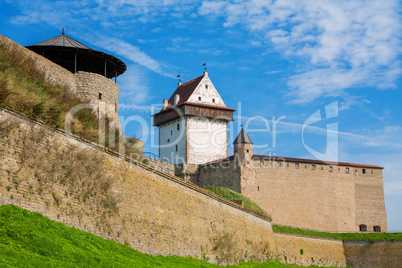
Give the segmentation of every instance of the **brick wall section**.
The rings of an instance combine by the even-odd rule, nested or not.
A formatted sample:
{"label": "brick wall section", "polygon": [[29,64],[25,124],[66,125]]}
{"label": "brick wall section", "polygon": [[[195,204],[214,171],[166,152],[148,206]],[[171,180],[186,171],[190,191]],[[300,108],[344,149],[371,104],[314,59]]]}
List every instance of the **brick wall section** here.
{"label": "brick wall section", "polygon": [[146,158],[149,164],[150,165],[156,169],[162,172],[167,173],[171,175],[175,175],[175,166],[169,163],[151,158],[147,157],[143,157],[145,160]]}
{"label": "brick wall section", "polygon": [[401,267],[402,261],[402,241],[377,241],[373,242],[367,241],[344,241],[344,250],[347,262],[347,264],[355,268],[397,268]]}
{"label": "brick wall section", "polygon": [[221,162],[201,167],[197,173],[189,180],[196,184],[208,186],[212,185],[219,186],[231,189],[240,193],[241,191],[240,179],[241,169],[240,167],[237,167],[234,160],[230,160],[225,162]]}
{"label": "brick wall section", "polygon": [[262,167],[260,160],[254,160],[251,167],[245,169],[250,171],[248,176],[242,176],[242,193],[251,199],[272,215],[274,224],[332,232],[359,232],[359,224],[366,224],[373,232],[372,225],[380,225],[383,231],[387,231],[383,187],[382,170],[366,168],[366,174],[359,174],[363,168],[350,168],[350,172],[346,173],[346,166],[334,166],[331,173],[329,169],[330,165],[315,164],[315,171],[311,163],[299,163],[298,170],[294,163],[284,163],[279,167],[278,162],[265,160]]}
{"label": "brick wall section", "polygon": [[268,159],[264,160],[253,160],[248,164],[244,163],[237,168],[234,160],[230,160],[229,164],[219,163],[202,166],[197,174],[192,177],[191,181],[209,185],[223,186],[239,192],[248,197],[272,216],[274,224],[331,232],[359,232],[359,224],[365,224],[369,232],[373,232],[373,226],[380,226],[382,231],[387,231],[387,224],[385,208],[382,172],[381,168],[365,168],[365,174],[362,167],[349,167],[349,173],[345,166],[333,166],[321,164],[317,164],[305,163],[282,162],[280,166],[278,161]]}
{"label": "brick wall section", "polygon": [[374,225],[380,226],[382,231],[387,231],[387,222],[384,197],[382,170],[378,169],[366,169],[366,174],[362,174],[362,168],[353,168],[356,193],[356,221],[357,225],[362,224],[366,224],[368,232],[373,232]]}
{"label": "brick wall section", "polygon": [[[3,110],[0,114],[0,122],[6,118],[13,118],[23,123],[21,127],[3,133],[0,142],[0,204],[14,204],[29,210],[38,212],[52,219],[121,243],[128,242],[134,248],[142,252],[153,254],[189,256],[210,258],[211,262],[232,263],[241,260],[264,260],[269,256],[275,255],[275,243],[270,222],[246,212],[236,205],[194,185],[174,177],[162,174],[142,164],[124,159],[124,157],[112,154],[93,144],[81,141],[77,138],[57,130],[51,129],[38,123],[31,129],[33,121]],[[97,180],[107,176],[111,179],[111,192],[118,201],[118,213],[112,213],[102,207],[105,201],[104,197],[92,192],[89,198],[85,199],[85,187],[78,187],[81,195],[76,195],[66,184],[60,183],[65,179],[70,162],[63,163],[56,159],[76,153],[77,159],[92,151],[101,155],[96,157],[100,159],[88,174],[101,171]],[[17,176],[13,176],[21,165],[21,155],[24,151],[24,140],[36,130],[46,129],[39,142],[30,148],[30,154],[26,156],[25,164]],[[97,181],[85,181],[86,177],[81,179],[89,186]],[[46,171],[51,177],[40,176]],[[83,160],[87,159],[92,162],[92,156]]]}
{"label": "brick wall section", "polygon": [[[329,266],[344,267],[346,266],[346,262],[343,245],[342,241],[338,240],[316,238],[297,235],[294,234],[274,233],[277,250],[278,258],[281,262],[306,266],[314,265],[323,266]],[[301,249],[303,250],[303,254],[301,254]]]}
{"label": "brick wall section", "polygon": [[[117,113],[118,107],[119,93],[119,89],[118,85],[111,80],[101,75],[93,73],[81,71],[74,74],[76,81],[76,85],[77,97],[82,99],[89,100],[94,109],[97,113],[99,117],[105,115],[111,118],[115,118],[116,122],[119,122]],[[119,129],[121,124],[118,124]]]}
{"label": "brick wall section", "polygon": [[20,53],[24,53],[29,57],[33,59],[38,69],[42,71],[45,75],[47,81],[54,85],[59,85],[63,87],[73,93],[77,92],[76,91],[76,83],[74,75],[69,71],[36,53],[26,48],[21,46],[15,42],[3,36],[0,36],[0,42],[5,45],[11,48],[16,50]]}

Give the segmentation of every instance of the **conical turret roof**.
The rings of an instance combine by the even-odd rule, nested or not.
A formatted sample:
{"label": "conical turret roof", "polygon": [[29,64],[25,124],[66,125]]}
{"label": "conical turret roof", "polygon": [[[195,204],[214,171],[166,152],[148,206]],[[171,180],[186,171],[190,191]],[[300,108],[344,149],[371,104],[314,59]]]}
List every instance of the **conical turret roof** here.
{"label": "conical turret roof", "polygon": [[41,42],[34,45],[32,46],[60,46],[65,47],[78,48],[91,50],[91,48],[87,46],[68,36],[63,32],[63,34],[49,39]]}
{"label": "conical turret roof", "polygon": [[253,144],[251,140],[243,128],[242,129],[234,141],[233,144],[237,144],[241,143],[246,144]]}
{"label": "conical turret roof", "polygon": [[66,35],[63,27],[62,34],[46,40],[31,46],[27,46],[27,48],[46,58],[72,72],[83,71],[95,73],[103,75],[109,78],[117,77],[126,71],[126,65],[119,59],[113,56],[103,52],[94,50],[89,47]]}

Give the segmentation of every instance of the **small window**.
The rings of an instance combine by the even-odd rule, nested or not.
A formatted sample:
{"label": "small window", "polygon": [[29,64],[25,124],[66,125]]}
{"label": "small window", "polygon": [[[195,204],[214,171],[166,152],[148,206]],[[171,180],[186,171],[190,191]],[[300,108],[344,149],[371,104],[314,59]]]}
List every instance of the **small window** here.
{"label": "small window", "polygon": [[117,114],[118,111],[118,107],[116,102],[115,104],[115,111]]}
{"label": "small window", "polygon": [[171,136],[173,132],[171,129]]}
{"label": "small window", "polygon": [[102,100],[102,94],[103,93],[99,92],[99,100]]}
{"label": "small window", "polygon": [[359,231],[362,232],[367,232],[367,226],[363,224],[362,224],[360,225],[359,226]]}
{"label": "small window", "polygon": [[259,186],[257,186],[257,191],[259,191]]}
{"label": "small window", "polygon": [[180,124],[177,124],[177,130],[180,130]]}
{"label": "small window", "polygon": [[373,229],[374,232],[381,232],[381,227],[379,226],[374,226]]}
{"label": "small window", "polygon": [[307,169],[307,165],[305,165],[305,169]]}
{"label": "small window", "polygon": [[356,174],[357,173],[357,169],[355,169]]}
{"label": "small window", "polygon": [[299,169],[299,163],[295,163],[295,169]]}
{"label": "small window", "polygon": [[282,167],[282,162],[278,162],[278,167]]}
{"label": "small window", "polygon": [[321,170],[323,170],[323,167],[321,167]]}
{"label": "small window", "polygon": [[215,99],[212,99],[212,102],[215,103]]}
{"label": "small window", "polygon": [[170,139],[167,139],[168,144],[170,141]]}
{"label": "small window", "polygon": [[312,165],[312,170],[316,170],[316,165]]}
{"label": "small window", "polygon": [[289,164],[287,164],[287,167],[289,167]]}
{"label": "small window", "polygon": [[348,168],[346,168],[346,173],[349,173],[350,171],[350,169]]}
{"label": "small window", "polygon": [[373,174],[373,170],[371,170],[371,174]]}
{"label": "small window", "polygon": [[205,89],[208,89],[208,85],[205,85]]}
{"label": "small window", "polygon": [[176,153],[178,150],[178,145],[176,145],[175,147]]}
{"label": "small window", "polygon": [[366,174],[366,169],[362,169],[362,173],[365,174]]}
{"label": "small window", "polygon": [[260,166],[263,166],[264,164],[264,160],[262,158],[260,161]]}
{"label": "small window", "polygon": [[329,166],[329,172],[333,172],[333,167],[331,166]]}
{"label": "small window", "polygon": [[201,97],[198,97],[198,100],[201,101]]}
{"label": "small window", "polygon": [[248,152],[246,153],[249,153],[249,149],[245,150]]}

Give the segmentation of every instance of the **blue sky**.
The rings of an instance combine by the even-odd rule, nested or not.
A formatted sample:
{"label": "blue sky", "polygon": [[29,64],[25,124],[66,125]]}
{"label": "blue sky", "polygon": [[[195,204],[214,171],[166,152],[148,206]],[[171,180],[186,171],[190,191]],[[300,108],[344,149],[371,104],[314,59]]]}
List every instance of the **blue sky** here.
{"label": "blue sky", "polygon": [[[145,139],[145,151],[157,152],[157,130],[150,126],[152,109],[162,104],[162,99],[170,97],[177,85],[177,73],[185,82],[203,74],[203,64],[206,59],[210,77],[228,107],[239,110],[235,113],[236,121],[229,125],[229,142],[233,142],[242,122],[246,127],[258,154],[275,154],[281,156],[312,158],[317,157],[348,162],[379,165],[384,167],[384,184],[389,230],[402,230],[402,132],[401,3],[395,0],[313,1],[304,0],[264,1],[201,1],[189,0],[141,1],[120,0],[76,1],[20,1],[2,0],[0,4],[0,33],[23,45],[31,45],[60,34],[62,27],[66,27],[66,34],[93,48],[115,55],[126,63],[128,71],[117,79],[120,86],[120,115],[135,120],[127,125],[126,135]],[[325,155],[327,130],[336,125],[339,131],[336,150],[327,150]],[[324,119],[304,129],[304,145],[302,138],[303,123],[318,110]],[[273,131],[273,123],[278,120],[276,135]],[[333,107],[337,110],[336,114],[329,112]]]}

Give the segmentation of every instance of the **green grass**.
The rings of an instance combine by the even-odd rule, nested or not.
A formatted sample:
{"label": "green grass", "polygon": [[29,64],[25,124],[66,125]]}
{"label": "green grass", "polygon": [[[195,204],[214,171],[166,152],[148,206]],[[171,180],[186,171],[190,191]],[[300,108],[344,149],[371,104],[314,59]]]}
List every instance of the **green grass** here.
{"label": "green grass", "polygon": [[318,237],[329,238],[340,240],[367,240],[371,241],[382,240],[402,240],[402,233],[389,233],[385,232],[373,233],[334,233],[322,232],[305,229],[295,228],[287,226],[273,225],[272,227],[274,232],[279,232],[295,234]]}
{"label": "green grass", "polygon": [[205,187],[205,189],[209,190],[226,199],[231,200],[243,200],[244,204],[244,209],[248,210],[258,215],[268,219],[272,220],[271,216],[255,203],[253,202],[248,198],[237,192],[223,187],[213,186],[207,186],[209,187]]}
{"label": "green grass", "polygon": [[[38,213],[31,212],[12,205],[5,205],[0,207],[0,267],[173,267],[202,267],[206,268],[219,266],[189,257],[167,256],[155,256],[144,254],[111,240],[107,240],[77,229],[68,227],[60,223],[50,220]],[[276,268],[291,267],[302,267],[295,265],[288,265],[282,264],[277,261],[270,261],[263,263],[253,263],[249,262],[234,266],[227,267],[259,268],[268,267]]]}

